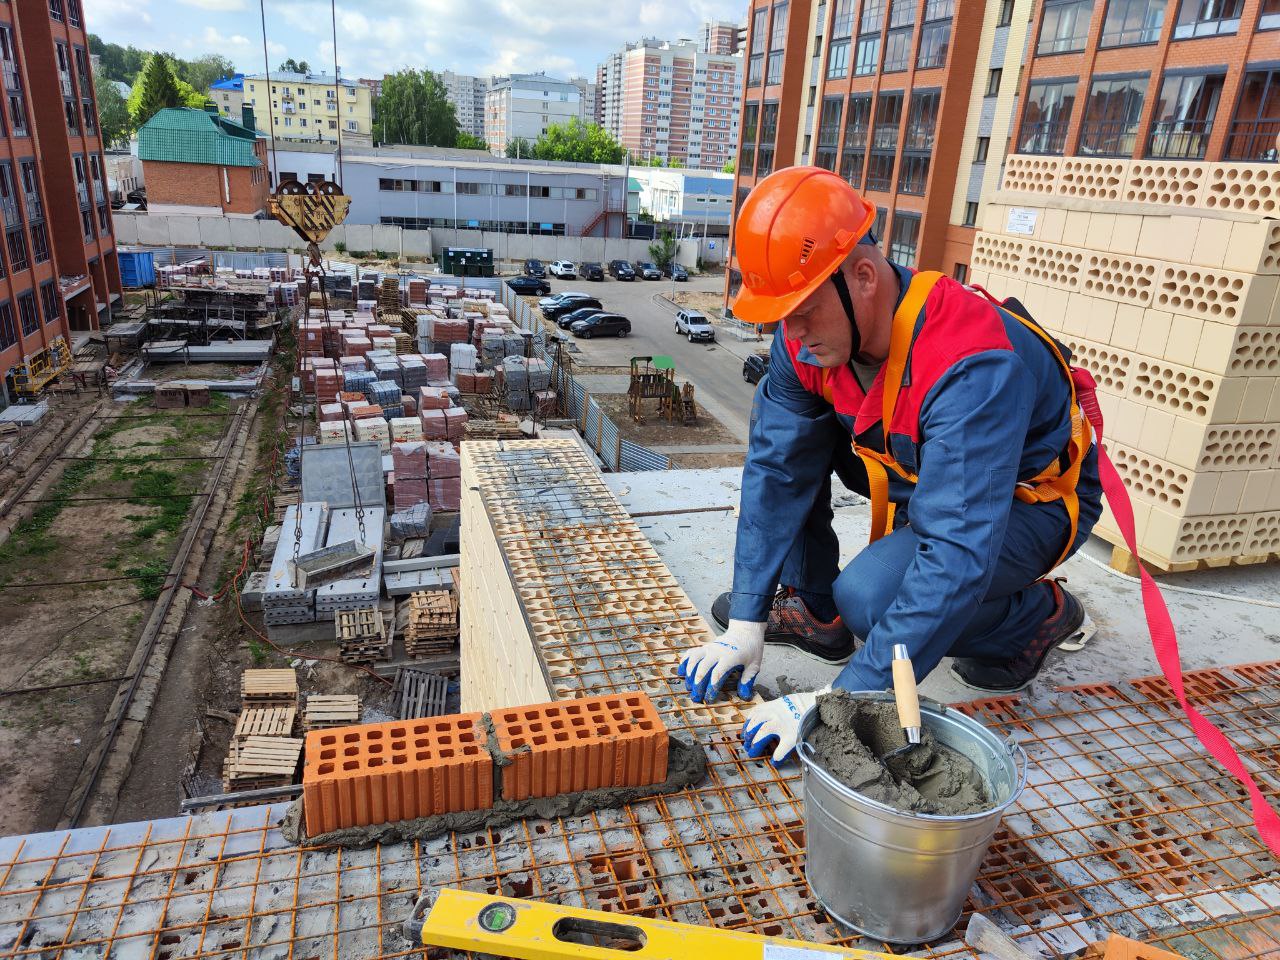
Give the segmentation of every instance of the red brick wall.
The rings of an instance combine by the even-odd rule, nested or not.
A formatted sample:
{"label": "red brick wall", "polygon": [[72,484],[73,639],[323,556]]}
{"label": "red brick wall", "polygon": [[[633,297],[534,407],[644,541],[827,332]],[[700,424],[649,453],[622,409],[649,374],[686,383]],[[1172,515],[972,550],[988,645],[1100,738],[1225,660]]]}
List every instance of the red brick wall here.
{"label": "red brick wall", "polygon": [[[165,162],[146,160],[143,164],[148,199],[150,203],[189,206],[217,207],[225,213],[252,215],[265,208],[267,196],[267,186],[260,168]],[[228,203],[226,189],[229,185],[230,199]]]}

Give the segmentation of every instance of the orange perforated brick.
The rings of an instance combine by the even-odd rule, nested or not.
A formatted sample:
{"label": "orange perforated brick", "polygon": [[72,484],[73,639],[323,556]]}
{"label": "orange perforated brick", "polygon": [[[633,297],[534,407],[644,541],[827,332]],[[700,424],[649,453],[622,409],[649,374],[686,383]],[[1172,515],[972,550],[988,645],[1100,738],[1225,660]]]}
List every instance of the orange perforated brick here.
{"label": "orange perforated brick", "polygon": [[498,748],[510,761],[502,770],[502,796],[509,800],[554,796],[561,793],[613,787],[638,786],[664,781],[667,774],[667,732],[647,694],[638,692],[568,700],[495,711],[491,715]]}
{"label": "orange perforated brick", "polygon": [[338,829],[490,807],[493,800],[492,759],[487,751],[481,713],[473,713],[312,731],[307,737],[303,783],[307,830],[311,837]]}

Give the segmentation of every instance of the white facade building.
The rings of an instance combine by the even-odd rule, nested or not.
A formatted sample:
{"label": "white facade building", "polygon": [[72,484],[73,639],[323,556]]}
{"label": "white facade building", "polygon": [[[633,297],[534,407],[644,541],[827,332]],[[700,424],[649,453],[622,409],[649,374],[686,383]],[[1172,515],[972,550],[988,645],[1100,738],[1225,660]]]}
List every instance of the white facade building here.
{"label": "white facade building", "polygon": [[590,122],[592,118],[588,112],[583,90],[574,82],[557,79],[541,74],[518,74],[493,80],[486,95],[485,118],[485,136],[492,153],[502,154],[511,138],[521,137],[533,143],[553,124],[562,124],[576,118]]}
{"label": "white facade building", "polygon": [[439,75],[446,88],[449,101],[454,106],[460,130],[480,138],[485,139],[485,120],[486,98],[491,82],[489,78],[458,74],[451,71],[445,71]]}

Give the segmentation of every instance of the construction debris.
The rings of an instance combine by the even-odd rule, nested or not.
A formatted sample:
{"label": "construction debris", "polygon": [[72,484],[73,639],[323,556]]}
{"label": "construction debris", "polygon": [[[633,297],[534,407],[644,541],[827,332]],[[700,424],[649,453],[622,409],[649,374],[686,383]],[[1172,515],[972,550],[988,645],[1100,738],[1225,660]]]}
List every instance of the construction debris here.
{"label": "construction debris", "polygon": [[411,593],[407,602],[409,612],[404,634],[406,652],[412,657],[424,657],[450,651],[457,646],[459,628],[458,619],[458,597],[452,590],[435,590]]}
{"label": "construction debris", "polygon": [[389,660],[392,652],[392,639],[387,622],[377,607],[363,607],[350,610],[340,610],[335,613],[335,632],[341,658],[346,663],[363,664]]}

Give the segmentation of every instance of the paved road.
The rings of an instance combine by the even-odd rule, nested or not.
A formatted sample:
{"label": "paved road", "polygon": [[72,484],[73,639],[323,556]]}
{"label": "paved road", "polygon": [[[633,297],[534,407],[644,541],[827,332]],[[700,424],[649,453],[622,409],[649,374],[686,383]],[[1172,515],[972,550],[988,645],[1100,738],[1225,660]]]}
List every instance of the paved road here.
{"label": "paved road", "polygon": [[548,278],[554,292],[577,289],[598,297],[605,308],[626,315],[632,322],[632,335],[618,339],[575,340],[580,352],[573,356],[583,364],[629,366],[631,356],[672,355],[679,380],[689,379],[695,384],[697,401],[744,444],[747,438],[750,408],[754,387],[742,379],[742,359],[748,354],[765,347],[766,343],[741,342],[722,332],[715,344],[691,343],[674,332],[674,308],[663,297],[679,291],[721,291],[723,280],[718,274],[675,284],[668,280],[620,282],[610,278],[603,282],[569,281]]}

